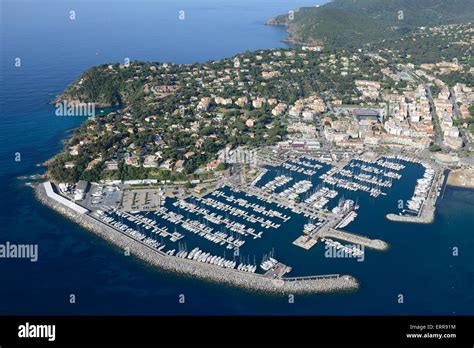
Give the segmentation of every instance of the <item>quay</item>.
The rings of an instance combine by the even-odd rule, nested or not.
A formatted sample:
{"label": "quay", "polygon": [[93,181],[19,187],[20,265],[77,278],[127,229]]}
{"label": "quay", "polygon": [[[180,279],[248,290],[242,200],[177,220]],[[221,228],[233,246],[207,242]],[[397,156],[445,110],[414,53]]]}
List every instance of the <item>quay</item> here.
{"label": "quay", "polygon": [[315,293],[339,291],[348,291],[358,289],[359,283],[353,276],[343,275],[335,277],[331,276],[314,276],[302,279],[289,279],[283,278],[271,279],[259,274],[244,272],[234,269],[223,268],[215,265],[199,262],[193,260],[167,255],[154,248],[111,226],[94,217],[89,211],[78,208],[74,205],[67,203],[64,197],[54,193],[47,192],[52,185],[48,182],[37,184],[34,188],[36,198],[42,203],[79,225],[120,248],[130,250],[130,254],[143,260],[165,271],[216,282],[227,285],[236,286],[247,290],[276,295],[281,294]]}
{"label": "quay", "polygon": [[307,250],[311,249],[313,246],[317,244],[317,238],[313,238],[312,236],[307,235],[303,235],[299,237],[291,244],[293,244]]}

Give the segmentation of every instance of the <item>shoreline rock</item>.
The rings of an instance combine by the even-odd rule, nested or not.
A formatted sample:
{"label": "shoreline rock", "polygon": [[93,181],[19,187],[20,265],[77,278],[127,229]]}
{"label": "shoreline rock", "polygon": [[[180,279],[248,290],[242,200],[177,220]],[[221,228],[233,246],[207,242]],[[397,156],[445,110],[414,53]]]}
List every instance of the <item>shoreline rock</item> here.
{"label": "shoreline rock", "polygon": [[294,28],[291,23],[285,22],[278,22],[276,18],[271,18],[265,22],[265,26],[266,25],[281,27],[285,28],[285,30],[287,34],[286,38],[281,41],[285,43],[296,46],[304,46],[323,45],[323,43],[321,42],[316,41],[312,42],[304,42],[299,40],[296,31],[292,28]]}

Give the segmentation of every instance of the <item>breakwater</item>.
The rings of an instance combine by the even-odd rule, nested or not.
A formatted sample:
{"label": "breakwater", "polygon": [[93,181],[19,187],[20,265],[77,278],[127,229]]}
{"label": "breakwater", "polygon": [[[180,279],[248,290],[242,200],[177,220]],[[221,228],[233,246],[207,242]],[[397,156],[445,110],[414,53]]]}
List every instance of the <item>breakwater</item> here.
{"label": "breakwater", "polygon": [[342,275],[335,277],[318,276],[300,280],[271,279],[262,275],[243,272],[232,269],[226,269],[213,265],[167,255],[102,222],[89,214],[81,214],[60,203],[47,195],[43,183],[35,186],[35,195],[39,201],[86,229],[96,234],[116,246],[125,250],[129,250],[131,254],[165,271],[176,273],[238,287],[253,291],[271,294],[285,294],[314,293],[340,291],[355,290],[360,286],[354,277],[347,275]]}
{"label": "breakwater", "polygon": [[323,237],[327,237],[339,239],[344,241],[366,246],[366,247],[377,250],[383,251],[388,249],[389,245],[385,242],[381,240],[377,239],[371,239],[364,236],[358,235],[356,234],[334,229],[333,228],[323,231],[317,233],[318,236]]}
{"label": "breakwater", "polygon": [[435,179],[426,199],[421,208],[418,215],[407,215],[387,214],[386,218],[391,221],[409,223],[428,224],[432,224],[435,218],[436,204],[439,193],[445,181],[445,175],[441,173],[438,173],[436,179]]}

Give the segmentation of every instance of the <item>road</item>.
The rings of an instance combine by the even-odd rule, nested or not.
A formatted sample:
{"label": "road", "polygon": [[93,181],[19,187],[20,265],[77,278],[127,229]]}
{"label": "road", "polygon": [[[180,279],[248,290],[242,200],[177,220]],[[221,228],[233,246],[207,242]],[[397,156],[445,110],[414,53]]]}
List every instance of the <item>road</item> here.
{"label": "road", "polygon": [[427,94],[430,105],[434,129],[434,143],[439,146],[443,150],[449,150],[444,146],[442,133],[438,117],[435,110],[433,97],[431,92],[430,85],[423,80],[412,71],[410,70],[404,70],[404,72],[411,76],[414,80],[423,85]]}

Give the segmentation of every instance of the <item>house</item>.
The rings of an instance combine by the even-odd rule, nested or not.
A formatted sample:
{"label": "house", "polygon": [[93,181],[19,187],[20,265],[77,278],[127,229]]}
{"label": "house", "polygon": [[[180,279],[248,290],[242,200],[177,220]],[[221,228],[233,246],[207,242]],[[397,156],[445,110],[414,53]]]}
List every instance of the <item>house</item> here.
{"label": "house", "polygon": [[175,168],[176,172],[180,172],[181,173],[184,169],[184,165],[185,161],[183,160],[178,160],[175,165]]}
{"label": "house", "polygon": [[78,145],[74,145],[69,148],[70,152],[69,150],[70,155],[75,156],[77,156],[79,154],[79,150],[80,146]]}
{"label": "house", "polygon": [[173,161],[172,159],[169,159],[167,160],[160,165],[160,168],[167,169],[167,170],[171,170],[172,165]]}
{"label": "house", "polygon": [[211,98],[207,97],[203,97],[198,104],[197,109],[203,111],[208,111],[210,106],[211,100]]}
{"label": "house", "polygon": [[147,157],[146,155],[143,166],[145,168],[157,168],[158,166],[157,160],[157,156],[153,155],[148,155]]}
{"label": "house", "polygon": [[252,102],[253,109],[254,108],[262,108],[266,100],[264,99],[266,98],[259,98],[259,97],[255,99]]}
{"label": "house", "polygon": [[206,189],[205,187],[199,185],[195,187],[194,190],[195,193],[199,194],[203,193]]}
{"label": "house", "polygon": [[195,153],[191,151],[186,153],[185,152],[184,156],[187,160],[188,159],[192,157],[192,155],[193,157]]}
{"label": "house", "polygon": [[197,140],[195,144],[195,146],[199,148],[203,146],[204,142],[205,141],[201,138]]}
{"label": "house", "polygon": [[107,171],[108,170],[118,170],[118,162],[114,160],[109,160],[111,161],[106,161],[105,163]]}
{"label": "house", "polygon": [[210,162],[206,165],[206,170],[208,171],[212,171],[217,169],[220,163],[220,161],[216,160],[214,160]]}
{"label": "house", "polygon": [[128,165],[136,167],[138,167],[140,166],[139,159],[137,157],[133,157],[131,156],[125,159],[125,164]]}
{"label": "house", "polygon": [[240,97],[240,99],[239,97],[235,103],[237,105],[242,108],[246,106],[248,102],[248,98],[246,97]]}

